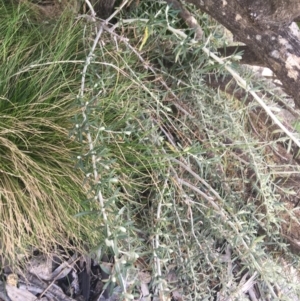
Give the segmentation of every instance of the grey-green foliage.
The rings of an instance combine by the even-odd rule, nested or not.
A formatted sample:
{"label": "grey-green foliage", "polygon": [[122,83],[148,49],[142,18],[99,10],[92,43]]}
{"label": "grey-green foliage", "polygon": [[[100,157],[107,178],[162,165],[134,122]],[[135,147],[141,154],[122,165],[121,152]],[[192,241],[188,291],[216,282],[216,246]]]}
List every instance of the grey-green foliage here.
{"label": "grey-green foliage", "polygon": [[[295,280],[291,280],[282,263],[276,259],[276,250],[287,250],[286,245],[281,242],[280,230],[281,216],[286,209],[278,200],[260,144],[247,131],[247,112],[251,109],[222,93],[208,88],[203,80],[208,73],[227,75],[222,66],[215,63],[201,51],[201,44],[195,45],[191,42],[192,36],[176,18],[173,10],[166,10],[164,4],[155,1],[150,4],[143,3],[143,8],[131,17],[147,18],[148,22],[136,20],[120,25],[129,40],[125,42],[116,34],[114,44],[110,40],[114,35],[102,34],[106,45],[96,49],[86,82],[87,88],[83,98],[78,99],[80,106],[84,108],[88,118],[84,121],[79,113],[76,117],[73,133],[84,145],[77,164],[90,179],[91,199],[101,191],[105,207],[98,213],[103,219],[103,210],[107,216],[108,230],[106,244],[100,246],[100,250],[113,253],[117,264],[119,259],[132,261],[132,254],[137,254],[146,260],[155,275],[151,284],[153,292],[164,291],[167,286],[180,292],[188,300],[209,300],[213,297],[237,300],[246,299],[245,286],[253,287],[253,281],[259,282],[259,292],[264,300],[269,296],[276,297],[273,287],[274,283],[282,288],[289,282],[290,291],[285,294],[299,294]],[[213,49],[220,44],[220,30],[204,16],[198,15],[205,32],[212,33],[206,46]],[[135,269],[131,264],[122,266],[122,272],[116,274],[119,281],[127,279]],[[168,25],[189,35],[184,41],[168,29]],[[96,169],[99,175],[96,184],[93,178],[92,155],[96,156]],[[237,148],[250,160],[245,166],[237,157]],[[176,270],[177,282],[172,284],[167,279]],[[89,150],[90,144],[86,139],[87,132],[92,136],[93,150]],[[248,168],[256,175],[251,183],[247,177]],[[141,44],[142,37],[147,40],[140,53],[136,50]],[[280,272],[282,277],[280,283],[276,277]],[[242,73],[246,79],[250,76]],[[234,143],[228,145],[228,139]]]}

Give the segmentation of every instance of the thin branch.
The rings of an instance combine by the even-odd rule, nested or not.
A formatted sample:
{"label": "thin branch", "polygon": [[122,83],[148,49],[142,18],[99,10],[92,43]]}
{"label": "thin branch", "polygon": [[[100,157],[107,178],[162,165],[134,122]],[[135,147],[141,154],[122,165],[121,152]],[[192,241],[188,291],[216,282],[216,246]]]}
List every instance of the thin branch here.
{"label": "thin branch", "polygon": [[120,6],[110,15],[110,17],[105,20],[105,24],[108,24],[109,22],[110,21],[118,14],[129,1],[130,0],[124,0]]}
{"label": "thin branch", "polygon": [[169,6],[179,11],[179,15],[185,22],[189,28],[194,29],[195,33],[195,39],[197,40],[201,40],[203,37],[203,32],[201,26],[200,27],[197,21],[191,13],[177,0],[166,0]]}
{"label": "thin branch", "polygon": [[89,0],[85,0],[85,2],[89,8],[91,13],[91,17],[94,22],[96,19],[96,14],[94,9],[93,6]]}
{"label": "thin branch", "polygon": [[[163,278],[162,277],[161,262],[159,257],[157,254],[158,249],[159,251],[160,245],[160,234],[156,232],[152,244],[153,242],[153,250],[154,248],[153,257],[155,263],[157,276],[159,280],[158,287],[160,298],[160,300],[164,301],[167,300],[165,294],[167,290],[167,286]],[[162,204],[164,193],[167,187],[168,183],[168,178],[166,178],[164,184],[161,194],[161,195],[157,208],[156,216],[157,222],[160,222],[161,218]]]}
{"label": "thin branch", "polygon": [[[103,32],[103,27],[101,24],[95,38],[91,49],[90,52],[87,57],[85,63],[82,73],[81,86],[79,93],[79,98],[80,96],[82,103],[84,98],[85,84],[87,70],[93,58],[96,47],[97,46],[101,36]],[[93,140],[90,133],[88,125],[85,125],[86,133],[90,151],[92,155],[92,163],[95,183],[99,182],[99,176],[97,168],[97,159],[96,154],[92,153],[94,152],[94,147]],[[100,189],[97,196],[96,196],[100,204],[102,211],[104,221],[106,224],[108,237],[110,234],[110,230],[108,224],[106,223],[108,219],[106,213],[104,205],[104,200],[101,192]],[[82,125],[84,125],[84,124],[87,119],[86,110],[87,110],[88,102],[85,102],[83,109],[82,107],[82,112],[83,120]]]}

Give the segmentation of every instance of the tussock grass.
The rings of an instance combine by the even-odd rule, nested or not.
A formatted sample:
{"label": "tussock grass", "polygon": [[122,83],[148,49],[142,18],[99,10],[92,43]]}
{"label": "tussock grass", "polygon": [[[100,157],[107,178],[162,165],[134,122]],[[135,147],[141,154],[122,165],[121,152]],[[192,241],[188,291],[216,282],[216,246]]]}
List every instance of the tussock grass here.
{"label": "tussock grass", "polygon": [[79,145],[67,137],[71,124],[71,118],[75,112],[73,95],[76,91],[80,73],[74,68],[74,64],[55,64],[60,60],[73,60],[84,56],[82,45],[80,44],[78,28],[74,27],[73,19],[67,15],[61,17],[60,21],[54,24],[34,24],[30,22],[30,12],[25,6],[11,7],[1,1],[0,35],[0,45],[1,76],[0,89],[0,151],[1,155],[0,172],[1,207],[0,212],[0,236],[2,253],[9,259],[15,259],[19,255],[27,254],[34,247],[49,251],[52,246],[72,247],[77,244],[79,248],[87,238],[96,223],[82,217],[80,221],[73,216],[83,210],[84,192],[82,175],[75,171],[73,157]]}

